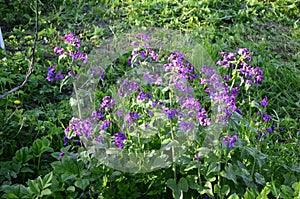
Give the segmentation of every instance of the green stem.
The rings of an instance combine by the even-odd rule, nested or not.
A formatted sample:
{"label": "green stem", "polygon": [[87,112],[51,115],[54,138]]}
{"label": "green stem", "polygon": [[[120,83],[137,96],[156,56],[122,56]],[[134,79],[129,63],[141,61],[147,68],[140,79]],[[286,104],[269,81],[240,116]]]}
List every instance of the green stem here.
{"label": "green stem", "polygon": [[79,119],[82,119],[82,117],[80,105],[79,100],[79,96],[75,82],[73,82],[73,86],[76,97],[77,107],[78,109]]}
{"label": "green stem", "polygon": [[[175,182],[177,182],[176,171],[176,167],[175,162],[172,166],[173,174],[174,174],[174,178]],[[171,133],[172,141],[174,140],[174,136],[173,127],[171,119],[170,118],[170,123]],[[172,145],[172,161],[173,163],[175,159],[174,155],[175,156],[174,148]],[[170,105],[170,109],[172,106],[172,94],[170,91],[169,95]]]}

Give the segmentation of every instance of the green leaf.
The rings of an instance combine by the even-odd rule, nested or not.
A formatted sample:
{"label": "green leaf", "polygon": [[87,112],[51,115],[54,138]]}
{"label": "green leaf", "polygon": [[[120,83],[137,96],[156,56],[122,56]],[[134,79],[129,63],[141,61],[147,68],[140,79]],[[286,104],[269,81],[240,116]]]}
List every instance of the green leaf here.
{"label": "green leaf", "polygon": [[43,139],[39,139],[35,140],[31,148],[32,148],[33,154],[34,154],[38,157],[42,155],[42,153],[47,152],[53,152],[53,150],[50,146],[50,141],[46,138],[41,138]]}
{"label": "green leaf", "polygon": [[270,192],[270,190],[266,185],[263,190],[261,192],[257,198],[258,199],[268,199],[268,195]]}
{"label": "green leaf", "polygon": [[218,164],[214,162],[212,163],[208,166],[208,168],[206,173],[206,177],[207,176],[212,173],[212,174],[218,172],[219,168]]}
{"label": "green leaf", "polygon": [[28,147],[24,147],[20,149],[19,149],[16,153],[13,159],[15,161],[25,163],[29,161],[31,158],[32,160],[32,155],[29,155],[29,149]]}
{"label": "green leaf", "polygon": [[236,178],[236,174],[235,173],[232,165],[230,164],[228,164],[230,165],[225,168],[225,172],[222,172],[221,175],[224,175],[222,176],[228,179],[231,180],[236,184],[237,184]]}
{"label": "green leaf", "polygon": [[211,197],[213,197],[213,190],[211,182],[207,181],[204,186],[205,192],[207,194]]}
{"label": "green leaf", "polygon": [[226,196],[230,193],[230,186],[228,185],[222,185],[221,188],[222,186],[221,191],[221,195]]}
{"label": "green leaf", "polygon": [[53,173],[51,172],[47,174],[43,179],[43,188],[47,188],[47,187],[51,186],[50,180],[51,182],[53,175]]}
{"label": "green leaf", "polygon": [[73,186],[69,186],[67,189],[67,191],[74,192],[75,191],[75,187]]}
{"label": "green leaf", "polygon": [[174,179],[168,179],[167,182],[167,186],[173,191],[177,190],[177,188],[178,190],[177,185]]}
{"label": "green leaf", "polygon": [[40,190],[38,186],[35,181],[36,180],[29,180],[28,182],[29,190],[35,194],[35,195],[39,195],[40,194]]}
{"label": "green leaf", "polygon": [[230,199],[239,199],[239,196],[235,193],[231,195],[227,198]]}
{"label": "green leaf", "polygon": [[255,180],[258,184],[263,185],[265,184],[265,180],[264,176],[263,176],[260,174],[256,172],[255,175]]}
{"label": "green leaf", "polygon": [[189,187],[188,188],[188,183],[186,179],[182,177],[182,179],[181,177],[178,183],[178,189],[183,191],[186,192],[187,192]]}
{"label": "green leaf", "polygon": [[88,179],[79,179],[75,182],[75,186],[83,190],[84,191],[89,184],[90,183]]}
{"label": "green leaf", "polygon": [[256,199],[258,194],[258,192],[254,189],[248,189],[247,187],[246,193],[244,195],[244,199]]}
{"label": "green leaf", "polygon": [[52,193],[50,189],[46,189],[41,192],[41,196],[50,195]]}
{"label": "green leaf", "polygon": [[281,189],[285,196],[285,198],[292,198],[294,193],[292,188],[288,186],[284,185],[281,185]]}
{"label": "green leaf", "polygon": [[197,190],[199,186],[197,183],[197,177],[193,175],[188,175],[186,178],[188,182],[188,185],[190,189],[193,189]]}
{"label": "green leaf", "polygon": [[16,195],[12,193],[8,193],[10,194],[5,194],[1,197],[3,198],[10,199],[18,199],[20,198]]}

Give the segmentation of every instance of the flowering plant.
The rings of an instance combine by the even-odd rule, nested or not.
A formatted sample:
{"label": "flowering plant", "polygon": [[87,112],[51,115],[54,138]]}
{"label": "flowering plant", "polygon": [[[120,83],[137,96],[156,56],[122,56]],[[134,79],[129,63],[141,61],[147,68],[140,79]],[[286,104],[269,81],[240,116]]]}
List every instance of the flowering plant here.
{"label": "flowering plant", "polygon": [[[188,156],[193,159],[199,160],[199,151],[218,140],[221,133],[222,141],[231,148],[239,139],[238,132],[232,128],[232,124],[242,121],[236,117],[243,118],[243,110],[237,106],[237,98],[243,87],[247,93],[252,85],[260,84],[264,76],[261,69],[247,65],[253,59],[251,54],[246,48],[241,48],[235,53],[220,52],[223,58],[217,61],[217,65],[221,66],[218,70],[223,70],[224,76],[219,75],[214,67],[204,66],[198,66],[197,63],[192,63],[189,56],[178,51],[171,52],[161,49],[151,48],[150,36],[140,32],[133,38],[131,52],[124,55],[115,62],[124,67],[129,67],[127,72],[122,71],[124,76],[119,78],[115,85],[105,89],[105,93],[99,98],[99,102],[95,101],[92,109],[85,107],[93,101],[89,100],[94,96],[88,85],[93,84],[99,87],[99,80],[104,86],[110,67],[105,69],[92,63],[85,71],[85,80],[78,79],[79,84],[85,85],[84,89],[74,84],[75,92],[75,98],[70,101],[76,107],[77,117],[73,117],[65,131],[65,145],[71,140],[77,137],[80,139],[82,146],[102,162],[107,162],[112,168],[133,172],[143,172],[167,166],[176,161],[181,161],[179,157]],[[73,40],[67,39],[70,37],[65,37],[67,42],[77,49],[79,41],[72,34]],[[73,58],[74,53],[67,53],[73,51],[68,51],[64,54],[71,56],[73,61],[77,59],[87,62],[84,55]],[[63,49],[56,47],[55,52],[63,55]],[[267,104],[267,97],[260,102],[264,108]],[[269,121],[269,117],[266,113],[262,120]],[[257,127],[252,128],[258,133]],[[183,152],[188,151],[189,155]]]}
{"label": "flowering plant", "polygon": [[58,54],[58,60],[57,64],[53,64],[53,66],[49,66],[48,69],[47,77],[46,79],[51,82],[51,81],[64,80],[64,82],[70,77],[78,78],[78,67],[80,66],[81,62],[86,63],[87,63],[88,59],[86,54],[84,54],[79,51],[80,47],[80,41],[78,37],[72,33],[70,33],[63,36],[62,39],[64,39],[65,43],[65,45],[61,47],[55,47],[54,49],[54,53]]}

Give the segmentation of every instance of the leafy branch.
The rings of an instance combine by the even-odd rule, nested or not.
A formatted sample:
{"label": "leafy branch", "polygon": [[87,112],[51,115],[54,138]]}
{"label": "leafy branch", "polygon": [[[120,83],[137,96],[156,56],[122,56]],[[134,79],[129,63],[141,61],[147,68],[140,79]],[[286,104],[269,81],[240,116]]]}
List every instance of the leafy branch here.
{"label": "leafy branch", "polygon": [[3,98],[8,95],[24,87],[28,81],[33,71],[33,69],[35,61],[35,57],[36,45],[38,38],[38,0],[36,0],[35,3],[35,11],[36,9],[35,16],[35,35],[34,44],[32,48],[32,53],[33,51],[31,58],[29,68],[25,78],[23,82],[18,86],[0,95],[0,99]]}

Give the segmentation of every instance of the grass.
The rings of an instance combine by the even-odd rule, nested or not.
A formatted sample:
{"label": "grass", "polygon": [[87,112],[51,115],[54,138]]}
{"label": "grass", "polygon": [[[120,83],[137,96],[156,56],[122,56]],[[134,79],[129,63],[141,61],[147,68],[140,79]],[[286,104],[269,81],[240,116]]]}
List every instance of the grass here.
{"label": "grass", "polygon": [[[217,61],[219,51],[235,51],[239,47],[248,48],[253,54],[253,65],[260,67],[264,72],[264,83],[250,91],[256,94],[257,102],[267,95],[269,100],[268,111],[279,130],[275,132],[263,142],[234,150],[222,152],[223,160],[219,160],[220,156],[210,154],[202,159],[202,166],[191,163],[190,167],[178,166],[176,186],[179,187],[179,178],[187,179],[189,191],[184,193],[185,198],[204,198],[204,195],[210,196],[210,189],[215,198],[227,198],[236,194],[241,198],[254,198],[258,197],[291,198],[300,196],[299,134],[300,126],[300,55],[299,0],[277,0],[271,1],[243,0],[213,0],[193,1],[144,0],[136,2],[130,0],[122,1],[84,1],[57,0],[45,1],[41,0],[40,5],[39,36],[34,73],[25,88],[0,100],[0,185],[1,183],[0,196],[4,198],[13,198],[12,194],[18,195],[16,186],[20,184],[24,194],[42,198],[41,191],[49,189],[45,184],[50,183],[52,197],[94,198],[155,198],[176,196],[176,188],[168,183],[168,179],[173,179],[173,173],[168,168],[142,175],[132,175],[113,170],[82,157],[78,161],[64,160],[61,164],[57,157],[62,150],[68,151],[76,158],[80,155],[80,146],[75,142],[69,147],[63,147],[64,130],[73,114],[68,102],[72,91],[71,85],[62,88],[61,93],[59,83],[50,83],[46,81],[47,67],[55,63],[56,56],[52,49],[61,43],[60,37],[66,33],[73,32],[81,38],[83,52],[88,53],[111,37],[139,27],[155,27],[168,29],[170,34],[176,31],[188,34],[206,49],[212,60]],[[24,78],[27,70],[34,32],[34,1],[0,1],[0,25],[5,41],[6,51],[0,51],[0,89],[2,93],[20,84]],[[242,125],[242,131],[245,138],[254,133]],[[39,176],[44,183],[44,187],[38,185]],[[13,104],[14,100],[21,100],[21,105]],[[11,191],[4,185],[10,185],[16,189]],[[242,164],[245,168],[234,173]],[[34,192],[35,182],[39,191]],[[68,170],[72,164],[78,167]],[[99,91],[99,98],[105,95]],[[185,190],[184,185],[180,185],[181,190]],[[54,177],[50,179],[52,171]],[[253,117],[254,112],[249,117]]]}

